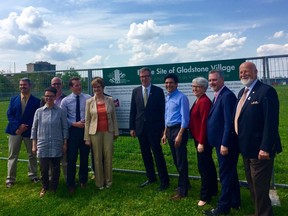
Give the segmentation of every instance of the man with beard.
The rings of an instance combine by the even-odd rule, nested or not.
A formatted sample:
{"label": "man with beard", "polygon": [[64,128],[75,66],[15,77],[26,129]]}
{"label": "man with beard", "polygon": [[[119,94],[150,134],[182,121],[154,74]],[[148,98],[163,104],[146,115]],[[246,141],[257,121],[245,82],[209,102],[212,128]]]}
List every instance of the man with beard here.
{"label": "man with beard", "polygon": [[243,157],[245,171],[246,177],[250,191],[255,207],[255,216],[269,216],[273,215],[270,197],[269,196],[270,183],[272,175],[273,165],[276,154],[281,152],[282,150],[278,129],[279,119],[279,106],[278,95],[274,88],[261,82],[257,78],[257,69],[254,63],[250,62],[243,62],[239,68],[239,77],[242,83],[245,87],[239,92],[238,100],[234,122],[235,130],[238,135],[238,140],[240,151]]}
{"label": "man with beard", "polygon": [[11,98],[7,113],[8,123],[6,130],[6,133],[9,134],[9,139],[8,144],[9,148],[8,165],[8,172],[6,180],[6,187],[9,188],[14,185],[16,180],[17,164],[22,141],[24,141],[28,155],[28,175],[31,181],[35,183],[40,181],[37,175],[37,160],[36,156],[32,152],[32,142],[30,138],[31,132],[31,128],[33,123],[34,115],[35,111],[40,107],[40,99],[33,96],[30,92],[32,85],[31,80],[27,78],[22,78],[19,83],[20,94]]}

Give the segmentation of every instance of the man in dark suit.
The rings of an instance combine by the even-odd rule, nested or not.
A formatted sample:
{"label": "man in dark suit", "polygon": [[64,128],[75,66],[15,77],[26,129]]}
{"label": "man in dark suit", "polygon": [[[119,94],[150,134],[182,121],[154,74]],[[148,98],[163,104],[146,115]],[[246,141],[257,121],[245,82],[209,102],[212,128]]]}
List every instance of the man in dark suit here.
{"label": "man in dark suit", "polygon": [[208,142],[211,146],[215,147],[217,155],[219,168],[219,175],[221,186],[221,193],[218,200],[216,208],[203,212],[207,215],[216,215],[229,214],[231,208],[240,209],[240,189],[237,171],[238,153],[237,142],[233,126],[233,114],[236,101],[236,95],[224,85],[224,73],[220,70],[213,70],[209,72],[209,83],[211,88],[214,92],[215,96],[212,107],[209,114],[207,125],[207,130]]}
{"label": "man in dark suit", "polygon": [[155,172],[153,159],[151,151],[152,149],[160,181],[160,186],[159,191],[169,188],[169,178],[164,157],[160,143],[163,134],[165,121],[164,122],[165,106],[165,97],[162,89],[151,84],[151,70],[146,67],[139,69],[140,80],[142,85],[134,89],[132,93],[130,115],[130,135],[133,137],[138,137],[142,156],[148,180],[139,186],[142,187],[146,186],[156,181],[156,177]]}
{"label": "man in dark suit", "polygon": [[234,120],[235,130],[238,135],[238,140],[240,151],[243,156],[246,177],[252,198],[255,205],[255,216],[269,216],[273,215],[269,193],[271,179],[274,160],[276,153],[280,153],[282,150],[278,129],[279,117],[279,106],[278,95],[274,88],[263,83],[257,79],[257,69],[254,63],[250,62],[243,62],[239,68],[239,77],[242,83],[245,87],[239,92],[236,112]]}
{"label": "man in dark suit", "polygon": [[28,175],[31,181],[35,183],[40,181],[37,175],[37,160],[36,156],[32,152],[32,142],[30,138],[31,132],[31,128],[33,123],[34,115],[35,111],[40,107],[40,99],[33,96],[30,92],[32,85],[30,79],[26,78],[22,78],[19,83],[20,94],[11,98],[9,106],[7,112],[8,124],[6,128],[6,133],[9,134],[9,151],[8,162],[7,169],[8,167],[8,172],[6,180],[6,187],[9,188],[13,186],[16,180],[17,164],[18,160],[18,156],[20,151],[22,140],[24,141],[28,155]]}

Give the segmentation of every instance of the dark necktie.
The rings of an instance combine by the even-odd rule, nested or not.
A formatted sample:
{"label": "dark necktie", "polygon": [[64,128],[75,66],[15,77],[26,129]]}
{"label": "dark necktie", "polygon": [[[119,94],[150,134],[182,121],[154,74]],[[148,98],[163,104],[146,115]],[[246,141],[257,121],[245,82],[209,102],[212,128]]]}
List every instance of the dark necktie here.
{"label": "dark necktie", "polygon": [[81,117],[80,116],[80,97],[78,94],[76,97],[76,122],[80,121]]}

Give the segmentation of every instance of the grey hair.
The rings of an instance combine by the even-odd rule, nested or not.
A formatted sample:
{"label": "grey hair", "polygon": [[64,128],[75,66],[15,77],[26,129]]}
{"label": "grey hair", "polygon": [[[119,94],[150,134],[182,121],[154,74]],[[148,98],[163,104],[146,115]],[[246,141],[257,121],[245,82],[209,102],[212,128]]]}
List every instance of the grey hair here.
{"label": "grey hair", "polygon": [[27,82],[29,84],[27,85],[32,85],[32,83],[30,79],[26,77],[24,77],[20,79],[20,81]]}
{"label": "grey hair", "polygon": [[192,82],[192,83],[196,83],[198,85],[203,87],[205,91],[207,90],[208,86],[208,80],[206,78],[202,77],[197,77],[193,79]]}
{"label": "grey hair", "polygon": [[209,74],[218,73],[220,77],[224,79],[224,72],[221,70],[213,70],[209,71]]}

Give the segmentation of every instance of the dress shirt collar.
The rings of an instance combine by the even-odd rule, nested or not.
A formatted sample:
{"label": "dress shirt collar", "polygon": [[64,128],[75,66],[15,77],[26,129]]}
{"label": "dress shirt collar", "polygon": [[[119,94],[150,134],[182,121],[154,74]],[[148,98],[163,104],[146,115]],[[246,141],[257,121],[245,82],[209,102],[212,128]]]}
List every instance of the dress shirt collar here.
{"label": "dress shirt collar", "polygon": [[26,95],[25,95],[21,93],[21,99],[22,101],[25,97],[26,101],[26,103],[27,103],[31,95],[30,93]]}

